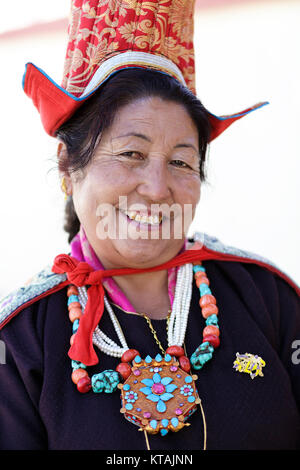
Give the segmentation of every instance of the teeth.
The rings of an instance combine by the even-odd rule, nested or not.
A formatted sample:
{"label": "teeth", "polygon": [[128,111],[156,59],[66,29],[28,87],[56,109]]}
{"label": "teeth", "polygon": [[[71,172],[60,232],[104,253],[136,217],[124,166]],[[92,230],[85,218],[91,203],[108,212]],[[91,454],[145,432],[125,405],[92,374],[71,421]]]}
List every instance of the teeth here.
{"label": "teeth", "polygon": [[156,216],[150,216],[142,215],[134,211],[122,211],[132,220],[134,220],[142,224],[159,225],[162,219],[162,218],[161,214],[160,216],[154,215]]}
{"label": "teeth", "polygon": [[131,211],[126,212],[125,210],[125,214],[127,214],[130,219],[134,220],[136,215],[136,212],[132,211]]}

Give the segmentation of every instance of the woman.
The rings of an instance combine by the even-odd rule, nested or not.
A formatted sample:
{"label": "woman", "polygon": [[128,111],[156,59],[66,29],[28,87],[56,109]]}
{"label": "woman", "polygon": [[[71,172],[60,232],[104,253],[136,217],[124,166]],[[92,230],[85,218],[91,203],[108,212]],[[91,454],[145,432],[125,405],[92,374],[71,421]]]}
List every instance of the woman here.
{"label": "woman", "polygon": [[293,282],[271,264],[250,254],[221,246],[215,239],[187,240],[186,235],[200,197],[205,165],[206,148],[212,134],[210,115],[190,90],[169,74],[130,67],[113,75],[58,128],[56,134],[59,140],[59,169],[68,200],[66,228],[70,235],[71,255],[56,256],[51,273],[44,272],[13,298],[2,303],[2,323],[1,338],[6,346],[6,364],[0,367],[1,390],[0,449],[114,449],[118,450],[139,449],[193,450],[200,449],[297,449],[300,441],[300,371],[292,357],[292,345],[300,334],[299,292]]}

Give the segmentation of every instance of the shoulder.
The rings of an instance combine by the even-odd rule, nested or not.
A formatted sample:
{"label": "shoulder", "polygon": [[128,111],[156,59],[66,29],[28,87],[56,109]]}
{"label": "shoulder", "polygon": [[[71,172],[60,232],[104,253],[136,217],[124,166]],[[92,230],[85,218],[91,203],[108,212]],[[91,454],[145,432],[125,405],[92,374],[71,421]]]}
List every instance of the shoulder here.
{"label": "shoulder", "polygon": [[208,274],[213,294],[222,308],[223,315],[229,305],[230,316],[233,312],[240,312],[245,311],[249,317],[279,349],[281,335],[292,335],[294,339],[299,336],[300,320],[300,304],[299,287],[290,277],[269,260],[253,253],[230,246],[225,245],[216,238],[200,234],[203,246],[207,248],[208,252],[217,254],[203,263]]}
{"label": "shoulder", "polygon": [[191,244],[197,243],[207,251],[210,255],[208,259],[219,261],[238,263],[256,279],[262,278],[272,280],[270,279],[275,279],[277,284],[281,286],[286,285],[286,290],[293,291],[299,298],[300,294],[300,288],[296,281],[287,273],[279,267],[272,261],[258,254],[248,251],[229,245],[223,243],[217,238],[202,232],[196,232],[190,240]]}
{"label": "shoulder", "polygon": [[0,329],[12,319],[16,315],[25,308],[45,297],[65,287],[66,283],[66,275],[53,273],[50,266],[48,266],[31,278],[26,284],[12,292],[0,300]]}

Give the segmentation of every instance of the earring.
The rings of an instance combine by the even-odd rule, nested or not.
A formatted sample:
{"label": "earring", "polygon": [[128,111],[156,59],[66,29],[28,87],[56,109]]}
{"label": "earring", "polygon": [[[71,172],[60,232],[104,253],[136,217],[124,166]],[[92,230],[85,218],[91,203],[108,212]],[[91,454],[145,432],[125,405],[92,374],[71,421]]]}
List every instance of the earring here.
{"label": "earring", "polygon": [[61,182],[61,188],[64,193],[65,197],[65,199],[66,201],[68,196],[67,191],[65,178],[63,175]]}

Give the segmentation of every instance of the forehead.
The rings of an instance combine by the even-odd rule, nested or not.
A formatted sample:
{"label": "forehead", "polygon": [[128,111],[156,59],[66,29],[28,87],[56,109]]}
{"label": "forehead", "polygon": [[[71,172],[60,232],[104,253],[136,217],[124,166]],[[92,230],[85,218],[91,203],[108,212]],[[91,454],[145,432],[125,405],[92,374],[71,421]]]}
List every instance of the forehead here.
{"label": "forehead", "polygon": [[169,136],[177,139],[188,138],[194,141],[198,139],[198,131],[193,121],[184,106],[174,102],[163,100],[157,97],[150,97],[137,100],[121,108],[117,113],[109,130],[110,138],[114,139],[129,132],[143,132],[150,136]]}

